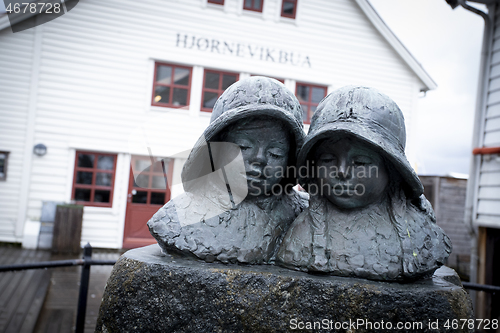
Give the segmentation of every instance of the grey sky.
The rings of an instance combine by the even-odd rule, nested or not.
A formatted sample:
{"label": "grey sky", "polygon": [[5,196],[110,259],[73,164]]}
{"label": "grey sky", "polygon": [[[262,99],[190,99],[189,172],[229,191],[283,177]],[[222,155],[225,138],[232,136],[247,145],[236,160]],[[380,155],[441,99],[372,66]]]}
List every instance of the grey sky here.
{"label": "grey sky", "polygon": [[[419,164],[418,174],[444,175],[453,172],[468,173],[470,159],[472,148],[471,144],[482,40],[484,24],[482,18],[460,7],[453,10],[442,0],[369,0],[373,6],[386,23],[438,84],[438,88],[427,93],[427,96],[419,99],[418,130],[419,139],[417,151]],[[481,10],[486,11],[485,6],[476,6]]]}

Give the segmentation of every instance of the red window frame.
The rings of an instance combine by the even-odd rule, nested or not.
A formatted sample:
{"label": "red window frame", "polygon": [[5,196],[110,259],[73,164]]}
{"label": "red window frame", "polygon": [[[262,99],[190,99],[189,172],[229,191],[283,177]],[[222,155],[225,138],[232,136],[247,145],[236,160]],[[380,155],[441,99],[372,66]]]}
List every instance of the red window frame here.
{"label": "red window frame", "polygon": [[[319,101],[317,102],[313,102],[312,99],[312,93],[313,89],[311,88],[319,88],[324,89],[324,93],[322,98],[324,98],[327,94],[327,87],[322,85],[318,85],[299,82],[297,82],[296,85],[296,89],[295,94],[299,101],[303,110],[306,114],[306,116],[304,120],[303,120],[305,124],[309,124],[313,114],[312,107],[316,107],[319,103]],[[309,90],[307,100],[302,100],[298,94],[299,86],[309,87]]]}
{"label": "red window frame", "polygon": [[0,181],[6,181],[7,175],[7,170],[9,154],[11,152],[4,151],[0,151],[0,154],[4,156],[0,158],[3,159],[2,169],[2,173],[0,173]]}
{"label": "red window frame", "polygon": [[[180,108],[189,106],[191,86],[192,82],[192,67],[160,62],[155,63],[154,75],[151,104],[154,106],[168,107],[175,108]],[[170,84],[165,84],[157,82],[157,75],[159,66],[168,66],[172,68],[172,79],[175,75],[175,69],[180,68],[189,70],[189,74],[188,85],[182,85],[174,83],[174,79]],[[155,94],[157,86],[164,86],[170,88],[169,99],[168,103],[159,102],[155,101]],[[187,90],[187,94],[186,105],[176,105],[171,102],[173,98],[173,93],[175,88]]]}
{"label": "red window frame", "polygon": [[[282,0],[281,17],[292,18],[290,19],[295,19],[296,17],[297,10],[298,0]],[[285,13],[284,11],[285,7],[285,3],[290,3],[294,5],[293,13],[291,14]]]}
{"label": "red window frame", "polygon": [[224,0],[207,0],[208,3],[220,5],[224,5]]}
{"label": "red window frame", "polygon": [[[87,206],[106,207],[112,207],[114,187],[115,181],[116,169],[117,155],[115,154],[91,152],[87,151],[77,151],[75,157],[75,163],[73,179],[73,185],[71,199],[75,201],[76,204]],[[99,156],[109,156],[113,157],[113,169],[111,170],[97,168]],[[108,173],[112,174],[111,182],[111,186],[101,185],[96,185],[96,177],[97,173]],[[94,155],[93,168],[78,166],[78,157],[81,155]],[[81,184],[77,183],[77,174],[79,171],[92,173],[92,180],[91,184]],[[77,189],[90,189],[90,201],[79,201],[75,200],[75,193]],[[95,190],[102,190],[110,192],[109,198],[109,202],[94,202],[95,198]]]}
{"label": "red window frame", "polygon": [[[224,74],[230,75],[232,76],[236,76],[236,83],[239,79],[239,73],[221,71],[215,70],[211,70],[205,69],[204,72],[202,91],[202,95],[201,104],[200,110],[206,112],[212,112],[212,108],[208,108],[203,106],[205,94],[206,92],[210,92],[215,93],[220,97],[220,96],[224,91],[225,90],[222,86],[223,82],[222,78]],[[219,78],[218,87],[217,89],[211,88],[206,88],[205,86],[207,73],[214,73],[219,74]]]}
{"label": "red window frame", "polygon": [[[263,9],[264,0],[247,0],[243,0],[243,9],[262,13]],[[260,8],[257,7],[259,1],[260,1]],[[248,2],[251,4],[247,5],[247,3]]]}

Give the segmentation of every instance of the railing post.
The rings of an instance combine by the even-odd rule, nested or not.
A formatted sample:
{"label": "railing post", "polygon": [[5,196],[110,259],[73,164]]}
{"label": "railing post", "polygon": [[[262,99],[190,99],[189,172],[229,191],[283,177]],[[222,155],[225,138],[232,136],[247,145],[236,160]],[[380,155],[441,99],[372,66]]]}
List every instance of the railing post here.
{"label": "railing post", "polygon": [[92,256],[92,247],[88,242],[83,249],[83,256],[84,262],[81,273],[80,286],[77,314],[76,323],[76,333],[83,333],[84,331],[86,310],[88,292],[90,272],[90,263]]}

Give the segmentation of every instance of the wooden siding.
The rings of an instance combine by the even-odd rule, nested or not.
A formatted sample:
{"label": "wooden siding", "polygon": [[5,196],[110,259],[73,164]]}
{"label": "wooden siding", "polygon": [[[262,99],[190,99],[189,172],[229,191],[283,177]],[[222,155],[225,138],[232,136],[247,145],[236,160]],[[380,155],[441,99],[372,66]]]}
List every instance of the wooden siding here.
{"label": "wooden siding", "polygon": [[25,162],[25,147],[32,142],[27,142],[28,118],[30,103],[30,90],[33,66],[35,29],[33,29],[14,34],[9,29],[0,31],[0,71],[0,151],[9,151],[7,181],[0,181],[0,241],[9,242],[20,241],[19,235],[16,235],[16,229],[22,197],[22,181]]}
{"label": "wooden siding", "polygon": [[[500,8],[497,8],[494,17],[494,26],[492,46],[490,62],[489,81],[486,102],[486,113],[482,124],[483,134],[479,144],[485,147],[496,147],[500,146]],[[481,157],[479,174],[476,182],[477,192],[476,191],[475,221],[483,225],[500,227],[500,162],[497,156],[485,155]]]}
{"label": "wooden siding", "polygon": [[[82,243],[90,242],[93,247],[121,247],[126,201],[130,154],[147,155],[146,145],[129,145],[129,140],[142,124],[153,153],[158,156],[170,156],[191,148],[209,122],[209,115],[199,111],[204,68],[237,72],[242,75],[257,74],[283,78],[292,86],[297,81],[327,85],[330,90],[349,84],[360,84],[375,87],[392,97],[402,109],[408,124],[408,148],[412,146],[412,115],[416,109],[416,98],[423,83],[381,35],[353,0],[331,0],[300,1],[296,20],[279,18],[280,0],[266,0],[263,14],[239,10],[238,0],[227,0],[223,8],[206,4],[202,0],[168,1],[152,0],[141,2],[111,0],[107,1],[83,0],[70,13],[43,25],[37,100],[34,139],[48,146],[48,155],[32,161],[27,215],[34,220],[39,219],[42,200],[69,201],[75,150],[85,150],[119,153],[112,208],[85,207],[83,220]],[[191,103],[188,109],[174,109],[150,106],[154,60],[193,66]],[[198,37],[299,53],[310,58],[311,66],[297,66],[252,58],[186,48],[176,47],[177,33]],[[0,41],[17,39],[19,34],[4,31]],[[4,223],[6,235],[13,232],[9,223]],[[22,97],[10,102],[17,106]],[[8,82],[2,84],[2,90],[9,86]],[[9,92],[20,93],[10,88]]]}
{"label": "wooden siding", "polygon": [[469,228],[465,223],[464,218],[466,194],[467,180],[448,177],[430,176],[419,176],[424,186],[424,193],[433,206],[436,216],[437,223],[445,232],[450,237],[453,247],[452,252],[448,259],[447,265],[454,268],[460,274],[462,278],[468,278],[470,274],[470,263],[471,243],[472,235]]}

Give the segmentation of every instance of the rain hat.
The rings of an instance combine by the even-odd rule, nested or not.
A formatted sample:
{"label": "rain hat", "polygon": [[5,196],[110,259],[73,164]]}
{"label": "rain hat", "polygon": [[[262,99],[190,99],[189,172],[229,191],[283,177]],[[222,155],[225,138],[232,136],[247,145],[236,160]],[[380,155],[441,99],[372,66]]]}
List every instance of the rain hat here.
{"label": "rain hat", "polygon": [[[298,165],[303,166],[310,157],[309,154],[317,143],[336,136],[349,135],[361,140],[373,147],[392,164],[402,177],[406,184],[405,191],[412,198],[416,198],[423,194],[423,187],[418,177],[405,156],[406,133],[403,114],[395,102],[387,96],[372,88],[359,86],[347,86],[334,91],[321,101],[311,120],[309,132],[298,156]],[[306,178],[299,178],[299,182],[305,186],[312,180]]]}
{"label": "rain hat", "polygon": [[242,119],[250,117],[269,117],[279,120],[290,130],[291,138],[291,146],[288,164],[295,165],[297,152],[304,142],[305,134],[302,121],[302,110],[299,102],[292,92],[285,87],[282,83],[274,79],[258,76],[253,76],[236,82],[226,89],[216,102],[213,109],[210,123],[191,151],[183,168],[181,175],[185,191],[189,191],[195,182],[191,182],[213,171],[209,168],[211,156],[209,152],[209,147],[211,142],[218,139],[220,133],[227,127]]}

